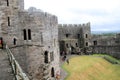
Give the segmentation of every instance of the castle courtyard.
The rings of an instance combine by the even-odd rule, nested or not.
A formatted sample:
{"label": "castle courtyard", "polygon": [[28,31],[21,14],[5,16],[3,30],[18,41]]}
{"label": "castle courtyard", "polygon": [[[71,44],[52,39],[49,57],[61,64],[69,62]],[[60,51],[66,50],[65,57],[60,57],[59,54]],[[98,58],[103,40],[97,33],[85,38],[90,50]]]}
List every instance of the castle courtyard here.
{"label": "castle courtyard", "polygon": [[64,79],[67,80],[119,80],[120,78],[119,79],[120,72],[120,68],[119,70],[120,65],[114,64],[112,64],[104,59],[100,57],[94,56],[77,56],[70,58],[69,62],[70,61],[69,65],[65,62],[62,67],[65,71],[67,71],[68,74],[66,78]]}

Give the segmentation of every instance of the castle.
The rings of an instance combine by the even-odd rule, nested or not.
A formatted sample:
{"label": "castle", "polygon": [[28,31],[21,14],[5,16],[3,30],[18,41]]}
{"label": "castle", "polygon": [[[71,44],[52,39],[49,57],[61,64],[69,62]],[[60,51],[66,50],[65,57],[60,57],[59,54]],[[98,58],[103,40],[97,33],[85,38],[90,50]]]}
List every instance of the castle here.
{"label": "castle", "polygon": [[[15,57],[19,63],[23,70],[28,76],[31,80],[50,80],[55,79],[56,75],[60,75],[60,67],[59,63],[60,51],[64,51],[68,54],[81,52],[81,49],[86,49],[84,48],[89,49],[94,53],[109,53],[114,56],[120,58],[120,52],[119,48],[120,46],[119,33],[116,37],[108,38],[109,37],[105,38],[99,36],[95,36],[91,35],[90,27],[90,23],[89,22],[85,24],[58,24],[58,21],[56,16],[31,7],[28,11],[24,10],[24,0],[1,0],[0,3],[0,37],[2,37],[5,44],[7,44],[10,48]],[[85,53],[88,51],[86,50],[82,51]],[[112,42],[115,40],[116,44]],[[111,48],[112,50],[114,52],[111,52]],[[113,45],[115,46],[110,46]]]}
{"label": "castle", "polygon": [[80,50],[86,47],[89,47],[91,44],[90,39],[91,41],[91,34],[90,27],[90,23],[89,22],[85,24],[60,24],[58,25],[58,29],[59,33],[58,31],[59,37],[60,51],[63,52],[61,51],[65,51],[66,54],[76,53],[80,54],[78,53],[82,51]]}
{"label": "castle", "polygon": [[15,57],[19,63],[23,70],[28,76],[30,79],[31,80],[45,80],[54,78],[56,74],[60,74],[59,59],[58,37],[58,21],[56,16],[49,14],[45,12],[41,12],[40,10],[36,10],[35,8],[31,8],[27,11],[24,10],[24,0],[1,0],[0,3],[0,35],[3,39],[4,43],[8,45]]}

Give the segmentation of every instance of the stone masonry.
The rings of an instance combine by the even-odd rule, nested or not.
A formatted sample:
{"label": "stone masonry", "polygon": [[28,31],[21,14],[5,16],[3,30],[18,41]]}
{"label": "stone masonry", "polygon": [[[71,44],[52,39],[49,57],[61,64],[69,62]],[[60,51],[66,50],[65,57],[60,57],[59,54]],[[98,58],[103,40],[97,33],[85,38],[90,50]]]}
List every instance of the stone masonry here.
{"label": "stone masonry", "polygon": [[10,48],[15,57],[19,63],[23,70],[28,76],[31,80],[53,80],[58,76],[60,76],[59,55],[60,52],[65,51],[66,54],[74,53],[78,53],[79,54],[82,50],[82,52],[87,53],[87,49],[88,50],[92,51],[92,53],[107,53],[115,57],[120,58],[120,34],[116,34],[118,35],[112,37],[100,36],[95,36],[91,35],[90,27],[90,23],[89,22],[85,24],[58,24],[58,21],[56,16],[42,11],[33,7],[29,8],[28,10],[24,10],[24,0],[0,0],[0,37],[2,37],[5,45],[6,43]]}
{"label": "stone masonry", "polygon": [[115,34],[117,35],[109,36],[97,35],[93,35],[91,40],[91,44],[93,45],[89,46],[92,48],[93,53],[106,53],[112,56],[120,59],[120,34]]}
{"label": "stone masonry", "polygon": [[24,0],[1,0],[0,3],[0,35],[3,39],[4,43],[8,45],[22,68],[31,80],[50,80],[56,77],[56,74],[60,74],[59,61],[59,56],[58,37],[58,24],[57,17],[53,15],[43,12],[32,7],[28,11],[24,10]]}
{"label": "stone masonry", "polygon": [[90,24],[91,23],[88,23],[84,24],[62,24],[64,25],[60,24],[58,25],[59,31],[58,35],[59,34],[60,49],[61,53],[62,51],[66,51],[64,52],[68,54],[71,53],[76,53],[80,52],[80,49],[84,49],[85,47],[89,47],[91,44],[91,40],[90,42],[91,37]]}

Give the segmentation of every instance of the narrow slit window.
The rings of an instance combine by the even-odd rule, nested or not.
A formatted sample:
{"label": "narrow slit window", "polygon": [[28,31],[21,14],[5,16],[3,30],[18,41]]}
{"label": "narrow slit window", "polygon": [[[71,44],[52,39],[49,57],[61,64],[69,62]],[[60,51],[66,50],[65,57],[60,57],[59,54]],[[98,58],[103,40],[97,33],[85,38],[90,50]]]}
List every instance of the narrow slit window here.
{"label": "narrow slit window", "polygon": [[6,18],[8,19],[8,26],[10,26],[10,17]]}
{"label": "narrow slit window", "polygon": [[7,0],[7,6],[9,6],[9,0]]}
{"label": "narrow slit window", "polygon": [[88,34],[86,34],[86,38],[88,38]]}
{"label": "narrow slit window", "polygon": [[28,40],[31,40],[31,31],[32,30],[28,29]]}
{"label": "narrow slit window", "polygon": [[24,40],[28,40],[27,39],[26,29],[23,30]]}
{"label": "narrow slit window", "polygon": [[50,54],[50,57],[51,61],[54,61],[54,55],[52,51]]}
{"label": "narrow slit window", "polygon": [[41,42],[43,45],[43,35],[41,31]]}
{"label": "narrow slit window", "polygon": [[54,48],[56,45],[56,39],[54,39]]}

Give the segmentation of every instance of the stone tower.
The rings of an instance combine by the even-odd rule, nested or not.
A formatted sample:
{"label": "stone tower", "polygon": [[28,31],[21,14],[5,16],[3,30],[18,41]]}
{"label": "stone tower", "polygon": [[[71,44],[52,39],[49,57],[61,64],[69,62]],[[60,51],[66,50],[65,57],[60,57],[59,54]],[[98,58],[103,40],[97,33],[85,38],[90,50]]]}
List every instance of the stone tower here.
{"label": "stone tower", "polygon": [[9,46],[12,52],[19,63],[23,70],[28,76],[30,79],[31,80],[43,80],[52,79],[56,77],[56,75],[60,74],[59,63],[59,57],[58,38],[58,21],[56,16],[49,14],[45,12],[41,12],[41,11],[34,8],[31,8],[27,11],[24,10],[24,0],[1,0],[0,3],[0,36],[3,37],[3,41]]}
{"label": "stone tower", "polygon": [[[1,35],[6,43],[7,41],[8,45],[11,41],[10,40],[12,39],[8,39],[11,35],[13,37],[16,33],[15,33],[17,29],[17,24],[19,23],[18,20],[18,14],[19,10],[23,10],[24,8],[24,0],[1,0],[0,3],[0,21],[1,19],[0,24],[0,37]],[[14,27],[14,31],[13,29]]]}
{"label": "stone tower", "polygon": [[76,53],[80,52],[80,49],[83,49],[90,46],[91,45],[90,41],[91,37],[90,24],[91,23],[87,23],[85,24],[59,24],[59,28],[58,26],[59,30],[59,35],[60,49],[61,52],[64,51],[69,54],[70,53]]}

